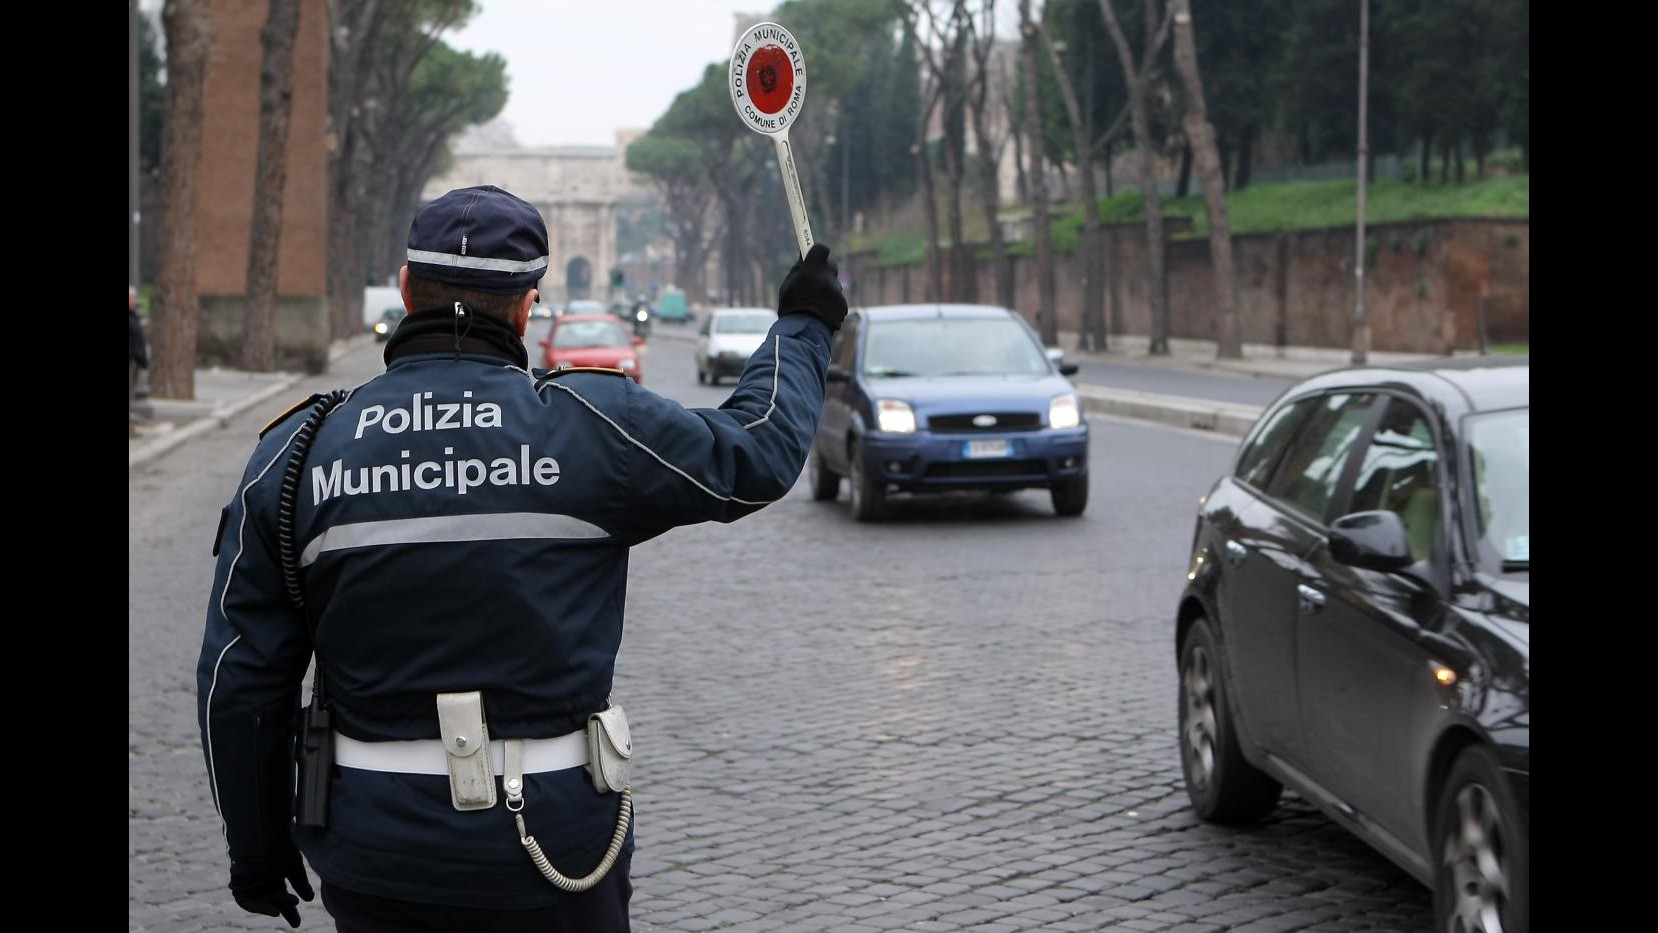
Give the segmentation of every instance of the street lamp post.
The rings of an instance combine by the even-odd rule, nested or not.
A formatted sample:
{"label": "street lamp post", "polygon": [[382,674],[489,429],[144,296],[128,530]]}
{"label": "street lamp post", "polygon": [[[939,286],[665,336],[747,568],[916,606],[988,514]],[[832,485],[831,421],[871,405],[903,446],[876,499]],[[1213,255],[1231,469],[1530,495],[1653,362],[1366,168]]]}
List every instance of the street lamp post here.
{"label": "street lamp post", "polygon": [[1365,289],[1364,269],[1365,265],[1365,222],[1368,144],[1367,135],[1368,0],[1361,0],[1361,20],[1359,66],[1359,99],[1357,173],[1357,210],[1355,258],[1356,298],[1351,362],[1355,364],[1364,364],[1367,360],[1370,335],[1365,313],[1364,297]]}

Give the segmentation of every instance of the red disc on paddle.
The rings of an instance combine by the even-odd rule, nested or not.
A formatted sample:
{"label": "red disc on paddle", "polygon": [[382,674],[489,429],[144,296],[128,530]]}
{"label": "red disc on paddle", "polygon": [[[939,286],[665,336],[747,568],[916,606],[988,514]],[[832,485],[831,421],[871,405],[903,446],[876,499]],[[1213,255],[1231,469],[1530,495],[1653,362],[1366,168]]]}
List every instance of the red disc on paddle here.
{"label": "red disc on paddle", "polygon": [[746,84],[749,95],[757,109],[767,114],[779,113],[787,104],[794,89],[794,70],[788,55],[781,47],[770,45],[756,50],[750,57],[746,71]]}

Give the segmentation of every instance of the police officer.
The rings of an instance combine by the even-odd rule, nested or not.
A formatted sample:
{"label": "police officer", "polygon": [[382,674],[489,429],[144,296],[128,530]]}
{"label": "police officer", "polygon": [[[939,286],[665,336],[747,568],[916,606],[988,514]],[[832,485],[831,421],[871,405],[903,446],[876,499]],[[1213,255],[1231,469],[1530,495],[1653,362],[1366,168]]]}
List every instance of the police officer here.
{"label": "police officer", "polygon": [[[622,628],[628,548],[677,525],[738,519],[785,495],[800,472],[819,419],[830,340],[847,313],[834,266],[820,243],[789,272],[780,289],[777,321],[729,398],[717,409],[687,409],[608,369],[531,370],[522,340],[548,257],[547,230],[535,207],[497,187],[456,189],[422,207],[412,223],[400,286],[408,314],[385,347],[386,372],[347,392],[308,400],[267,426],[221,520],[215,574],[198,671],[199,721],[212,792],[228,842],[232,894],[242,909],[298,922],[297,900],[313,898],[300,852],[322,880],[323,902],[341,930],[626,930],[632,836],[626,718],[610,694]],[[298,737],[312,766],[301,768],[301,819],[295,824],[293,750],[301,684],[313,651],[323,686]],[[313,766],[330,749],[333,767]]]}

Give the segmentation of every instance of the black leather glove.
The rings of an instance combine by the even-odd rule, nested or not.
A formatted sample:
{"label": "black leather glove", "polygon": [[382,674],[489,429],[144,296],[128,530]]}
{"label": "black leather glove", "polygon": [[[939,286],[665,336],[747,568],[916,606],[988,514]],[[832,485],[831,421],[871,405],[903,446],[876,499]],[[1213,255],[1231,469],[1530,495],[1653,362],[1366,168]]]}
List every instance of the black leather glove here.
{"label": "black leather glove", "polygon": [[[267,916],[282,916],[294,929],[300,925],[300,916],[296,906],[300,898],[310,902],[314,896],[301,855],[294,849],[286,859],[273,863],[254,864],[232,861],[230,889],[237,904],[246,911]],[[291,884],[298,897],[288,891],[287,884]]]}
{"label": "black leather glove", "polygon": [[830,251],[828,246],[820,242],[815,244],[803,259],[797,262],[785,277],[779,291],[778,312],[780,316],[796,313],[808,314],[823,322],[833,332],[839,329],[847,314],[847,302],[840,286],[837,265],[828,259]]}

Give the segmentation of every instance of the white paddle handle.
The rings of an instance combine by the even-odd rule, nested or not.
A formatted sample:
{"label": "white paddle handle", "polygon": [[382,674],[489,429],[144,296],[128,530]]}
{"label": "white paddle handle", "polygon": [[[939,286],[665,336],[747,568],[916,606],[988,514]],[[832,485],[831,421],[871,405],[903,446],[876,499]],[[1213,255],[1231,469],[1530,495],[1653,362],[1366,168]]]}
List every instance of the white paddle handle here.
{"label": "white paddle handle", "polygon": [[798,246],[802,259],[808,253],[814,242],[807,215],[802,191],[797,170],[786,130],[773,136]]}

